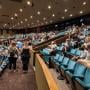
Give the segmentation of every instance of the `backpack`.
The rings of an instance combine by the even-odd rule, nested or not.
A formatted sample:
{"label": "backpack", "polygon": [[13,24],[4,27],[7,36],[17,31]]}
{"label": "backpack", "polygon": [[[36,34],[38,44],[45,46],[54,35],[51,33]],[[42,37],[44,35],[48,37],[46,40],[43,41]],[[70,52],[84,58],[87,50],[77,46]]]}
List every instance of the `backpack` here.
{"label": "backpack", "polygon": [[12,48],[11,47],[10,53],[10,57],[15,57],[17,54],[17,50]]}

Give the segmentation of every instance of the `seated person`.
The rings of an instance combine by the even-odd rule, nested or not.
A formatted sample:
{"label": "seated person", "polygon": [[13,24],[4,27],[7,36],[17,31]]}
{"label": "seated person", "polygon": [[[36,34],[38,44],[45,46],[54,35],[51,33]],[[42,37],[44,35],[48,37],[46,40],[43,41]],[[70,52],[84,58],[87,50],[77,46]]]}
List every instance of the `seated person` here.
{"label": "seated person", "polygon": [[51,49],[54,49],[58,46],[57,45],[53,40],[50,45],[49,45]]}
{"label": "seated person", "polygon": [[78,62],[85,65],[86,67],[90,68],[90,44],[88,44],[87,47],[87,51],[85,59],[79,59]]}
{"label": "seated person", "polygon": [[87,54],[87,49],[84,45],[80,48],[81,52],[81,55],[79,56],[74,56],[72,59],[76,60],[81,59],[85,59]]}
{"label": "seated person", "polygon": [[70,44],[70,39],[66,39],[66,42],[64,44],[64,48],[65,52],[69,50],[71,45]]}

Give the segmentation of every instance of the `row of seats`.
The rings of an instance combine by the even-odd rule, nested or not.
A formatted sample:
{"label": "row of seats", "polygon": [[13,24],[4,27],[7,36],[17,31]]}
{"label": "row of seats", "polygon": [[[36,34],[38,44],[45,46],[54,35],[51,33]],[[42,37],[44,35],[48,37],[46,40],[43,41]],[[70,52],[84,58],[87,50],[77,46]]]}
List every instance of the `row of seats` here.
{"label": "row of seats", "polygon": [[63,56],[64,55],[60,55],[58,54],[54,57],[54,62],[56,67],[57,65],[59,69],[61,74],[66,80],[66,82],[70,83],[72,90],[86,90],[90,89],[90,68],[88,68],[80,63],[75,61]]}
{"label": "row of seats", "polygon": [[3,71],[9,62],[8,57],[6,56],[0,56],[0,73]]}
{"label": "row of seats", "polygon": [[[49,62],[50,58],[52,61],[53,63],[54,61],[54,67],[58,70],[60,71],[61,77],[62,75],[65,79],[67,83],[70,83],[72,90],[90,90],[90,77],[89,79],[90,73],[90,69],[86,67],[78,62],[75,61],[68,57],[66,57],[61,53],[63,48],[63,45],[58,46],[58,49],[56,49],[56,54],[55,56],[51,56],[50,53],[49,49],[46,48],[42,50],[40,50],[40,53],[43,54],[43,59],[44,57],[45,62]],[[78,56],[80,56],[82,51],[80,50],[71,48],[67,53],[68,54]],[[58,50],[59,52],[59,53],[57,52]]]}

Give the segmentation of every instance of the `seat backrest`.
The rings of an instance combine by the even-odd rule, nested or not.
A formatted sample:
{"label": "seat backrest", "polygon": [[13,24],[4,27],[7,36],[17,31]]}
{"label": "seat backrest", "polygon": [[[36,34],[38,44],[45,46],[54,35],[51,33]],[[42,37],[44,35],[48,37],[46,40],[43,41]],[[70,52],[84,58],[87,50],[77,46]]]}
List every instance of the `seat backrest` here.
{"label": "seat backrest", "polygon": [[73,70],[74,70],[76,63],[76,61],[70,60],[68,64],[68,67],[66,68]]}
{"label": "seat backrest", "polygon": [[62,64],[64,65],[68,65],[69,59],[70,58],[64,57]]}
{"label": "seat backrest", "polygon": [[81,55],[81,51],[80,50],[76,50],[76,51],[75,55],[80,56]]}
{"label": "seat backrest", "polygon": [[87,68],[86,73],[85,71],[84,82],[86,83],[90,83],[90,68]]}
{"label": "seat backrest", "polygon": [[70,52],[71,54],[75,54],[76,53],[76,49],[71,49]]}
{"label": "seat backrest", "polygon": [[54,56],[54,60],[58,60],[60,56],[60,54],[56,53],[55,58]]}
{"label": "seat backrest", "polygon": [[60,55],[59,59],[56,61],[61,62],[62,62],[64,57],[63,55]]}
{"label": "seat backrest", "polygon": [[43,49],[43,53],[47,55],[51,54],[50,53],[47,49]]}
{"label": "seat backrest", "polygon": [[76,63],[75,69],[74,70],[74,74],[80,76],[84,75],[85,71],[86,71],[86,67],[83,65],[79,63]]}

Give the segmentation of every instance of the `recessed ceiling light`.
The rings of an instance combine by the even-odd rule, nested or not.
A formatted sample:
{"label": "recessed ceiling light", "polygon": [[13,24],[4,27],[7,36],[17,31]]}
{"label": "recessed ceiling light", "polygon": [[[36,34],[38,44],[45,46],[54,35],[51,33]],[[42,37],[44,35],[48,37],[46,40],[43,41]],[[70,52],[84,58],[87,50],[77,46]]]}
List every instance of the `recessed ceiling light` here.
{"label": "recessed ceiling light", "polygon": [[2,5],[0,5],[0,9],[2,9]]}
{"label": "recessed ceiling light", "polygon": [[4,24],[4,27],[8,25],[6,24]]}
{"label": "recessed ceiling light", "polygon": [[30,24],[27,24],[27,26],[30,26]]}
{"label": "recessed ceiling light", "polygon": [[45,16],[43,19],[44,20],[46,20]]}
{"label": "recessed ceiling light", "polygon": [[16,17],[19,15],[16,13],[13,15]]}
{"label": "recessed ceiling light", "polygon": [[51,7],[52,6],[48,5],[48,9],[51,9]]}
{"label": "recessed ceiling light", "polygon": [[55,17],[55,14],[52,14],[52,17]]}
{"label": "recessed ceiling light", "polygon": [[50,20],[50,24],[51,23],[54,21]]}
{"label": "recessed ceiling light", "polygon": [[11,21],[12,20],[15,18],[11,17]]}
{"label": "recessed ceiling light", "polygon": [[25,18],[25,22],[29,21],[27,20],[29,19]]}
{"label": "recessed ceiling light", "polygon": [[55,27],[58,27],[58,25],[55,25]]}
{"label": "recessed ceiling light", "polygon": [[32,22],[31,24],[33,25],[35,23]]}
{"label": "recessed ceiling light", "polygon": [[30,16],[31,20],[33,17],[34,16]]}
{"label": "recessed ceiling light", "polygon": [[19,21],[18,24],[19,25],[20,25]]}
{"label": "recessed ceiling light", "polygon": [[65,9],[64,12],[67,12],[69,10]]}
{"label": "recessed ceiling light", "polygon": [[61,17],[63,19],[66,17],[63,17],[65,16]]}
{"label": "recessed ceiling light", "polygon": [[84,0],[83,5],[86,5],[86,2]]}
{"label": "recessed ceiling light", "polygon": [[40,11],[38,11],[37,14],[40,15]]}
{"label": "recessed ceiling light", "polygon": [[81,14],[84,12],[81,10],[80,13]]}
{"label": "recessed ceiling light", "polygon": [[31,2],[29,1],[27,1],[27,5],[31,5]]}
{"label": "recessed ceiling light", "polygon": [[21,8],[18,10],[21,12],[23,12],[23,9]]}
{"label": "recessed ceiling light", "polygon": [[70,14],[70,18],[71,17],[74,15]]}
{"label": "recessed ceiling light", "polygon": [[36,21],[39,23],[39,20]]}
{"label": "recessed ceiling light", "polygon": [[23,22],[24,21],[19,22],[22,24]]}
{"label": "recessed ceiling light", "polygon": [[47,20],[45,23],[48,24]]}

